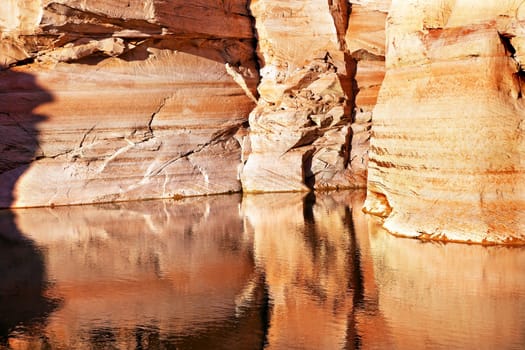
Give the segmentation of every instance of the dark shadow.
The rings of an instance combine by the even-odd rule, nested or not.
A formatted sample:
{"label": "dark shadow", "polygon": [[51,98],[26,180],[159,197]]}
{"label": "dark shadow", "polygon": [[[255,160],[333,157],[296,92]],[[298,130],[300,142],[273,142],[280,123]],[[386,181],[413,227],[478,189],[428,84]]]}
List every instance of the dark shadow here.
{"label": "dark shadow", "polygon": [[364,279],[363,272],[361,266],[361,251],[356,236],[352,212],[353,208],[346,207],[345,214],[345,223],[349,229],[351,242],[350,249],[348,257],[353,270],[351,275],[352,277],[348,282],[348,290],[352,291],[354,309],[348,316],[347,331],[347,349],[352,349],[356,350],[362,348],[362,341],[358,330],[357,313],[365,309],[365,302]]}
{"label": "dark shadow", "polygon": [[[44,297],[47,281],[43,254],[31,240],[27,239],[17,226],[15,213],[8,209],[1,209],[0,214],[0,346],[7,345],[9,336],[15,329],[28,327],[34,324],[41,324],[45,318],[56,306],[56,302]],[[53,100],[52,95],[40,87],[32,75],[15,71],[2,71],[0,75],[0,208],[10,208],[15,200],[15,186],[19,178],[27,169],[30,163],[43,155],[39,145],[37,124],[47,118],[34,112],[37,107]]]}
{"label": "dark shadow", "polygon": [[38,140],[39,133],[36,125],[46,119],[45,116],[35,114],[34,110],[39,106],[53,100],[52,95],[40,87],[35,81],[35,77],[29,74],[9,70],[0,72],[0,208],[8,208],[12,206],[14,199],[14,190],[17,180],[27,169],[31,162],[44,156]]}

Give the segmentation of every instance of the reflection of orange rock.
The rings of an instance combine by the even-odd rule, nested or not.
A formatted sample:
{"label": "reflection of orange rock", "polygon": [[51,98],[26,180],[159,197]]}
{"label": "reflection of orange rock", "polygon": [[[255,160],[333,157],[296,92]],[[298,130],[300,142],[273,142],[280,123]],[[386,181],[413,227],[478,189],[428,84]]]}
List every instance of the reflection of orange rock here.
{"label": "reflection of orange rock", "polygon": [[112,341],[121,348],[134,347],[137,339],[151,339],[187,348],[208,348],[217,344],[225,348],[258,349],[264,342],[268,349],[411,348],[435,347],[440,348],[520,348],[525,318],[525,249],[515,248],[423,243],[418,240],[400,239],[386,233],[379,224],[360,210],[365,193],[340,193],[331,194],[286,194],[254,195],[236,196],[199,198],[162,202],[138,202],[110,205],[17,210],[17,225],[36,244],[27,246],[24,251],[40,249],[41,260],[33,263],[36,268],[44,266],[47,276],[41,276],[42,285],[49,281],[45,295],[34,293],[35,297],[62,301],[40,327],[25,323],[9,342],[16,349],[42,348],[44,343],[57,347],[89,347],[95,341]]}
{"label": "reflection of orange rock", "polygon": [[352,311],[352,295],[347,282],[351,280],[352,262],[348,255],[351,243],[351,234],[345,205],[340,204],[346,199],[344,194],[339,202],[328,196],[319,195],[314,205],[308,196],[301,200],[304,195],[277,194],[246,196],[243,201],[243,209],[254,232],[254,251],[256,264],[265,274],[265,279],[272,304],[268,342],[268,349],[300,348],[305,349],[335,349],[344,347],[347,334],[348,318]]}
{"label": "reflection of orange rock", "polygon": [[[227,328],[227,320],[242,316],[239,312],[242,294],[256,276],[250,252],[251,240],[242,233],[242,222],[238,213],[239,196],[199,198],[174,202],[139,202],[114,205],[17,210],[17,224],[44,252],[48,278],[51,282],[47,295],[62,300],[60,308],[50,316],[45,331],[53,345],[62,347],[83,346],[87,336],[98,329],[108,329],[117,335],[123,334],[140,326],[158,328],[162,336],[206,333],[212,324],[220,324]],[[247,303],[253,302],[253,295],[248,295]]]}
{"label": "reflection of orange rock", "polygon": [[424,348],[430,346],[438,348],[515,349],[523,347],[523,325],[525,321],[525,250],[520,248],[486,247],[476,245],[423,243],[417,240],[396,238],[386,233],[373,218],[370,227],[370,248],[378,293],[377,307],[387,323],[389,348],[409,349]]}

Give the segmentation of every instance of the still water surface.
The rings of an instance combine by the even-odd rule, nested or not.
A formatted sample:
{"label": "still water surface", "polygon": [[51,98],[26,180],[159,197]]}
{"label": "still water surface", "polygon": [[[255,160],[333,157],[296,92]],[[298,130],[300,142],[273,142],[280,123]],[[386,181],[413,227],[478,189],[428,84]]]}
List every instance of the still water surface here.
{"label": "still water surface", "polygon": [[166,201],[154,201],[74,207],[0,211],[0,348],[25,349],[442,349],[525,349],[525,248],[492,247],[428,243],[392,237],[380,229],[376,221],[361,212],[363,192],[332,194],[277,194],[242,196],[236,195]]}

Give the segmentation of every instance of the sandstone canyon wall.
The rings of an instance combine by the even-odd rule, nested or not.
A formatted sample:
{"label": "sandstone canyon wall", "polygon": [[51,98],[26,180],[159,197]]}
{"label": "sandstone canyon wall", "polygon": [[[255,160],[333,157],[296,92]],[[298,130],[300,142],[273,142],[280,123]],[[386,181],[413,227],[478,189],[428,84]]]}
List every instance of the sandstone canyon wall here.
{"label": "sandstone canyon wall", "polygon": [[310,1],[258,0],[200,1],[189,3],[178,0],[87,1],[75,0],[7,0],[0,5],[0,197],[0,207],[45,206],[235,192],[263,192],[368,187],[366,211],[386,217],[383,225],[392,233],[412,237],[484,243],[515,243],[525,240],[524,193],[523,130],[524,107],[522,95],[525,18],[525,5],[519,0],[485,1],[481,4],[472,0],[314,0]]}
{"label": "sandstone canyon wall", "polygon": [[261,62],[261,82],[258,89],[260,96],[257,106],[249,116],[251,151],[242,174],[243,187],[245,191],[258,192],[361,187],[366,186],[366,167],[370,121],[370,114],[384,70],[384,23],[389,1],[328,1],[322,0],[298,2],[259,0],[251,2],[252,13],[256,19],[256,28],[258,36],[258,51]]}
{"label": "sandstone canyon wall", "polygon": [[388,1],[306,1],[302,2],[233,0],[229,1],[200,1],[190,4],[177,0],[123,1],[112,2],[102,1],[48,0],[36,1],[10,0],[0,4],[0,68],[0,112],[0,156],[1,208],[73,204],[194,195],[241,191],[286,191],[365,186],[370,114],[384,68],[384,23]]}
{"label": "sandstone canyon wall", "polygon": [[524,195],[525,191],[523,124],[525,112],[522,94],[522,62],[525,21],[525,7],[522,1],[437,1],[393,1],[386,30],[387,35],[386,75],[374,110],[369,168],[367,210],[386,216],[385,226],[390,232],[420,238],[488,243],[516,243],[525,239]]}
{"label": "sandstone canyon wall", "polygon": [[73,204],[241,191],[237,172],[241,159],[240,138],[249,112],[253,109],[258,76],[252,20],[245,1],[201,1],[188,3],[183,1],[10,1],[1,3],[0,20],[2,40],[0,64],[11,68],[0,72],[0,151],[0,181],[1,185],[0,206],[11,207]]}

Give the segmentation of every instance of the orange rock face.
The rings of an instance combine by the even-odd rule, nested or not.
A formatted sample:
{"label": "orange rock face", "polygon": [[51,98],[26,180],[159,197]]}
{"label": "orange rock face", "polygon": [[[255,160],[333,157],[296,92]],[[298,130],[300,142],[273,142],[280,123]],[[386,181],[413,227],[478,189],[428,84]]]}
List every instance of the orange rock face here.
{"label": "orange rock face", "polygon": [[250,129],[251,153],[245,165],[242,175],[243,188],[248,192],[291,191],[364,186],[366,182],[367,155],[371,112],[384,69],[384,24],[388,2],[384,1],[362,4],[358,1],[349,4],[345,1],[312,1],[301,3],[285,1],[269,1],[259,0],[251,2],[251,9],[256,21],[259,54],[261,58],[261,82],[258,88],[260,96],[257,106],[250,116]]}
{"label": "orange rock face", "polygon": [[525,239],[524,195],[525,183],[522,155],[524,151],[523,130],[524,107],[521,90],[520,46],[522,38],[520,7],[513,1],[489,1],[478,7],[471,1],[439,1],[406,3],[399,1],[392,4],[387,29],[387,72],[374,110],[368,183],[367,210],[386,216],[384,225],[391,232],[402,235],[433,239],[487,243],[514,243]]}
{"label": "orange rock face", "polygon": [[522,93],[525,46],[525,6],[514,0],[476,2],[471,0],[394,1],[390,0],[314,1],[295,2],[258,0],[200,1],[189,3],[178,0],[117,1],[47,0],[7,0],[0,4],[0,161],[0,207],[47,206],[244,191],[249,192],[299,191],[368,186],[366,210],[385,217],[385,229],[402,236],[483,243],[515,243],[524,241],[525,167],[522,162],[524,105]]}
{"label": "orange rock face", "polygon": [[241,181],[245,191],[288,191],[365,186],[371,111],[384,70],[384,22],[389,1],[328,3],[321,1],[303,3],[255,1],[200,2],[189,4],[177,0],[123,1],[120,7],[113,2],[64,0],[23,1],[10,0],[3,3],[0,17],[1,51],[0,138],[0,180],[3,184],[0,195],[0,207],[22,207],[89,203],[241,191]]}
{"label": "orange rock face", "polygon": [[350,147],[350,158],[351,182],[361,185],[366,182],[368,163],[369,140],[371,135],[370,131],[374,107],[377,100],[377,96],[385,74],[385,23],[388,10],[391,0],[381,0],[379,1],[358,1],[352,2],[349,24],[345,35],[346,47],[355,62],[354,86],[355,100],[354,116],[352,126],[352,135]]}
{"label": "orange rock face", "polygon": [[235,134],[244,128],[249,112],[253,109],[258,77],[253,40],[252,21],[244,1],[223,1],[187,4],[182,1],[124,1],[120,4],[104,1],[9,1],[2,4],[6,11],[0,13],[0,28],[3,37],[0,64],[13,67],[0,73],[0,161],[0,207],[16,207],[88,203],[239,191],[238,167],[241,161],[241,139]]}

